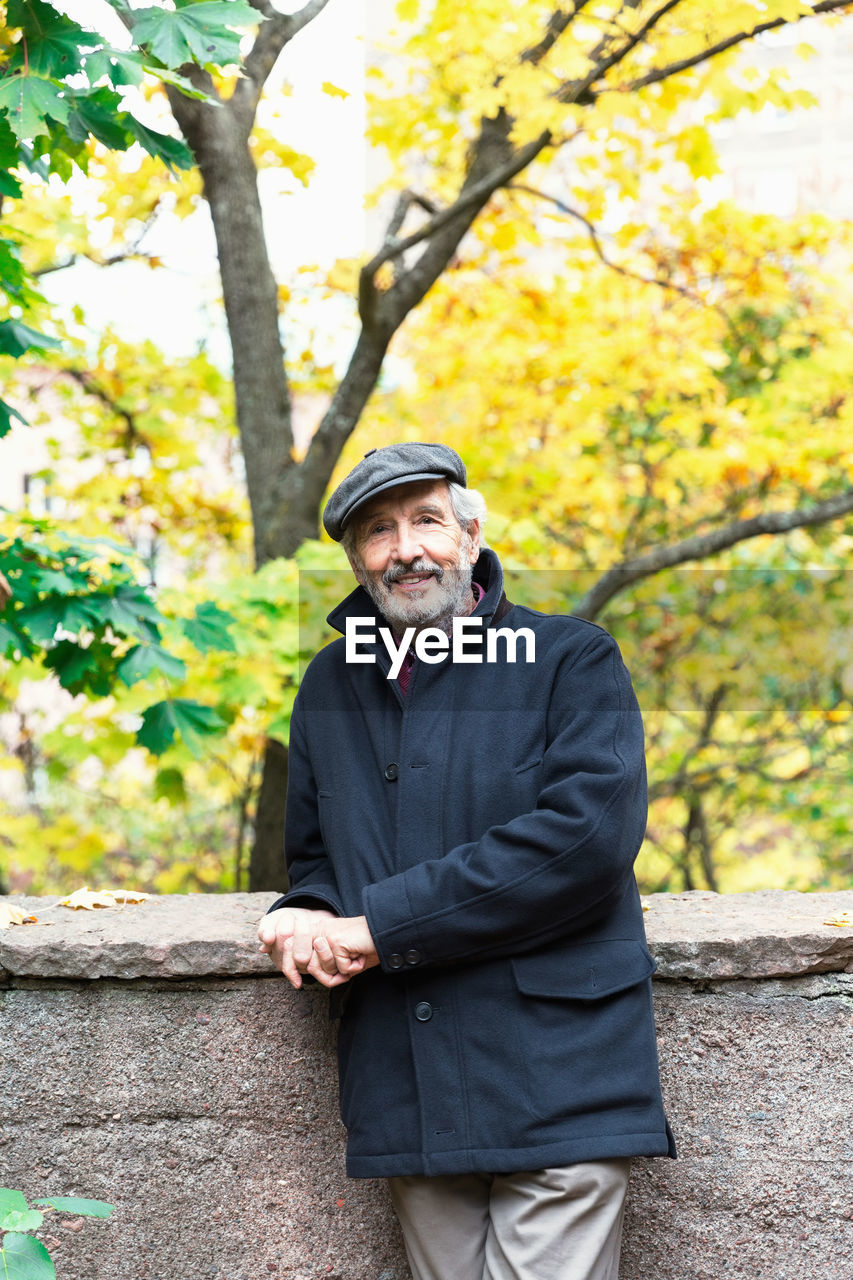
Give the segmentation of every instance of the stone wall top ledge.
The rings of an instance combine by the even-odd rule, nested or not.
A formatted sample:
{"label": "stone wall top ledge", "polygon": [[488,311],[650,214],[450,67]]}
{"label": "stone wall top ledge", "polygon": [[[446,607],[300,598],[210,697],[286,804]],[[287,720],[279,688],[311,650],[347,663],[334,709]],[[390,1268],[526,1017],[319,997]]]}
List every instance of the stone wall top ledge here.
{"label": "stone wall top ledge", "polygon": [[[0,971],[13,978],[119,979],[160,978],[177,980],[210,976],[272,976],[269,959],[258,951],[256,922],[276,897],[273,893],[156,896],[136,905],[76,912],[58,905],[57,897],[0,897],[36,916],[36,923],[0,929]],[[853,891],[808,894],[771,890],[747,894],[721,895],[700,891],[644,897],[647,934],[660,977],[695,981],[750,978],[774,978],[825,972],[853,972],[853,924],[828,923],[853,919]]]}

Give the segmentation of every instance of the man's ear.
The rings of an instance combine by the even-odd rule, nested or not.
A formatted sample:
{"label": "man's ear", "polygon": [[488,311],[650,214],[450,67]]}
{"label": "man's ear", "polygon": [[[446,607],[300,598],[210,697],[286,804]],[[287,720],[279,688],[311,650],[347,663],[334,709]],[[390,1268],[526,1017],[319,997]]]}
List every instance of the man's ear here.
{"label": "man's ear", "polygon": [[476,563],[480,553],[480,519],[475,519],[470,522],[467,530],[469,541],[468,557],[469,561],[472,565]]}

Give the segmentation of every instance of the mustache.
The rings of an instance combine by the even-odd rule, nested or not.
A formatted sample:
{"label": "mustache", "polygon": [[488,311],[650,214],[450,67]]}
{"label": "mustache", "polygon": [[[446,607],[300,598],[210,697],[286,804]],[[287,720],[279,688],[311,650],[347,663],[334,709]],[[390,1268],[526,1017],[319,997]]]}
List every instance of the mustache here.
{"label": "mustache", "polygon": [[422,557],[415,560],[408,564],[399,563],[386,569],[382,575],[382,581],[385,586],[389,587],[403,578],[412,574],[419,574],[428,573],[434,575],[440,584],[444,575],[444,570],[438,565]]}

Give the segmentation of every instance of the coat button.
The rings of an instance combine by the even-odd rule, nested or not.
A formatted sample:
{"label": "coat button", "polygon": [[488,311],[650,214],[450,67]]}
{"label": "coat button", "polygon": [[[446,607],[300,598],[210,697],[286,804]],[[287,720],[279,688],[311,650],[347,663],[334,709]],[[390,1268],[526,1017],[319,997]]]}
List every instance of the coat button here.
{"label": "coat button", "polygon": [[416,1006],[414,1012],[417,1020],[423,1022],[429,1021],[433,1014],[432,1006],[427,1002],[419,1002]]}
{"label": "coat button", "polygon": [[392,762],[387,765],[384,771],[384,776],[389,782],[397,780],[398,774],[398,764]]}
{"label": "coat button", "polygon": [[416,950],[410,950],[405,953],[404,959],[407,965],[413,966],[419,964],[422,958],[420,953]]}
{"label": "coat button", "polygon": [[402,968],[405,962],[403,956],[398,953],[392,953],[388,958],[388,964],[389,968],[396,969]]}

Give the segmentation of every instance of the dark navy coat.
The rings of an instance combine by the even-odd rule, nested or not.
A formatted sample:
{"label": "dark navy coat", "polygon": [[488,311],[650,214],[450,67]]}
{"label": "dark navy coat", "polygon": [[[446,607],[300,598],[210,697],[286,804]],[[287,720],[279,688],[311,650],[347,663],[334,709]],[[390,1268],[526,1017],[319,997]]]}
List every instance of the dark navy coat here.
{"label": "dark navy coat", "polygon": [[[499,561],[484,549],[474,571],[487,592],[474,612],[487,626],[533,631],[536,661],[528,663],[521,643],[514,663],[416,663],[406,697],[386,675],[390,663],[383,643],[359,646],[376,663],[346,663],[344,639],[334,641],[312,660],[297,696],[291,727],[286,841],[292,888],[281,903],[329,907],[340,915],[366,915],[382,963],[332,993],[340,1009],[339,1058],[341,1112],[349,1134],[347,1172],[357,1177],[535,1169],[609,1157],[674,1154],[659,1089],[648,952],[632,866],[645,831],[646,795],[642,724],[631,684],[612,637],[589,622],[505,605]],[[378,618],[367,594],[358,587],[329,618],[343,632],[347,616]]]}

